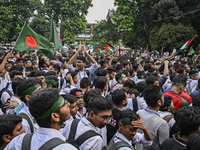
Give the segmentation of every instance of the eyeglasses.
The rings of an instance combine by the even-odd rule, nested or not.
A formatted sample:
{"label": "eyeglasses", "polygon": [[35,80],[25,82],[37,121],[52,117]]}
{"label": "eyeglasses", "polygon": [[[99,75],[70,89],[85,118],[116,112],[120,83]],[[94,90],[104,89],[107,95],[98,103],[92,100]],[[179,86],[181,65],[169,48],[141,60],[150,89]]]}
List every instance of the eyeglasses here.
{"label": "eyeglasses", "polygon": [[59,109],[65,106],[66,104],[68,108],[69,106],[68,101],[64,100],[64,104],[59,107],[58,109]]}
{"label": "eyeglasses", "polygon": [[102,116],[97,114],[96,115],[102,118],[104,122],[106,122],[110,121],[112,116],[108,116],[106,115]]}

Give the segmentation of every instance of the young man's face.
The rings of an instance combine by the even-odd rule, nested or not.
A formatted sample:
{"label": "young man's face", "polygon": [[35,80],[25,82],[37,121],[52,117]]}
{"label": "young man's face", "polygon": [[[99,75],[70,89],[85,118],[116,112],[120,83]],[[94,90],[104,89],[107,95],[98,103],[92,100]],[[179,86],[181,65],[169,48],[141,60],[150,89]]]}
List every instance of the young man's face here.
{"label": "young man's face", "polygon": [[74,82],[75,84],[79,81],[78,80],[77,74],[74,78]]}
{"label": "young man's face", "polygon": [[37,78],[41,79],[43,84],[45,83],[45,77],[43,76],[38,76],[35,78]]}
{"label": "young man's face", "polygon": [[78,109],[77,102],[72,103],[74,104],[70,104],[70,113],[74,118],[77,113]]}
{"label": "young man's face", "polygon": [[112,80],[115,76],[115,72],[114,71],[110,74],[108,74],[110,79]]}
{"label": "young man's face", "polygon": [[60,119],[59,124],[62,125],[64,121],[68,120],[70,117],[70,107],[69,109],[70,104],[68,102],[63,100],[63,101],[60,106],[59,109],[60,109],[59,116],[60,114]]}
{"label": "young man's face", "polygon": [[101,128],[105,127],[108,123],[109,124],[112,113],[112,110],[104,110],[106,111],[102,111],[97,114],[93,114],[95,115],[94,122],[93,122],[96,127]]}
{"label": "young man's face", "polygon": [[25,133],[25,130],[22,125],[20,121],[15,127],[15,128],[12,133],[12,139],[17,136],[23,133]]}
{"label": "young man's face", "polygon": [[133,138],[136,134],[136,132],[138,128],[136,128],[132,125],[124,125],[121,123],[119,123],[119,128],[121,129],[119,129],[121,134],[123,134],[128,140],[132,140]]}
{"label": "young man's face", "polygon": [[78,69],[80,70],[84,68],[85,64],[82,60],[77,60],[76,63]]}
{"label": "young man's face", "polygon": [[77,105],[79,109],[84,107],[84,103],[83,96],[78,96],[77,99],[78,97]]}

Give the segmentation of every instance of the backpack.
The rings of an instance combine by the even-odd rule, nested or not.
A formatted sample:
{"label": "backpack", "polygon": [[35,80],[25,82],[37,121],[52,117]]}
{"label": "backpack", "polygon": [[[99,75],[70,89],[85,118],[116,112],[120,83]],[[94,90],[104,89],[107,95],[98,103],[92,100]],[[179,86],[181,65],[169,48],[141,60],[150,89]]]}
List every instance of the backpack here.
{"label": "backpack", "polygon": [[137,98],[132,98],[133,109],[135,113],[136,112],[138,111],[138,105]]}
{"label": "backpack", "polygon": [[[66,143],[65,141],[61,140],[62,139],[55,137],[57,138],[53,138],[51,139],[41,146],[38,150],[50,150],[57,146],[61,144]],[[31,141],[33,134],[34,133],[29,133],[25,135],[23,139],[22,146],[22,150],[30,150],[31,148]]]}
{"label": "backpack", "polygon": [[[84,73],[85,71],[89,79],[90,75],[89,70],[88,70],[84,68]],[[74,71],[77,73],[80,71],[77,69]]]}
{"label": "backpack", "polygon": [[[117,137],[114,135],[112,139],[110,141],[108,145],[103,147],[102,150],[117,150],[122,147],[127,147],[133,150],[135,150],[135,149],[122,139],[118,137]],[[116,143],[114,143],[114,139],[115,137],[121,140],[122,141],[120,141]]]}
{"label": "backpack", "polygon": [[173,115],[168,115],[163,118],[167,123],[173,118]]}
{"label": "backpack", "polygon": [[20,116],[26,120],[27,120],[28,123],[32,134],[34,130],[34,129],[33,125],[28,115],[24,113],[21,113],[17,115]]}
{"label": "backpack", "polygon": [[[7,86],[3,88],[0,92],[0,101],[2,100],[1,99],[2,95],[8,88],[11,83],[7,83],[6,85]],[[0,106],[2,106],[2,102],[1,101],[0,104],[1,103]]]}
{"label": "backpack", "polygon": [[192,81],[191,79],[186,85],[185,89],[187,94],[190,95],[191,95],[191,91],[190,84]]}
{"label": "backpack", "polygon": [[4,108],[5,104],[9,102],[7,101],[10,100],[10,99],[13,95],[11,91],[9,90],[7,90],[3,92],[2,94],[5,92],[7,92],[9,94],[10,98],[7,99],[4,105],[2,105],[2,101],[0,99],[0,107],[3,113],[5,114],[6,112],[6,108]]}
{"label": "backpack", "polygon": [[89,130],[85,132],[81,135],[75,140],[75,136],[77,129],[78,124],[80,120],[78,119],[74,119],[72,122],[70,130],[70,133],[67,141],[66,142],[71,144],[78,149],[80,148],[78,147],[88,139],[94,136],[101,136],[101,135],[92,130]]}

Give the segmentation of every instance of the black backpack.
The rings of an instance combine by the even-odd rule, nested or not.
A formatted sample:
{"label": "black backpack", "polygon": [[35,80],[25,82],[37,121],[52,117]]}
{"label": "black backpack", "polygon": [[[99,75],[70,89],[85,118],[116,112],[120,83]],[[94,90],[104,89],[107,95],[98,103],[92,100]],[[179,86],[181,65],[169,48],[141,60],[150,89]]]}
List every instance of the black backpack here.
{"label": "black backpack", "polygon": [[78,124],[80,120],[78,119],[74,119],[72,122],[70,130],[70,133],[67,141],[66,142],[71,144],[78,149],[80,148],[78,147],[88,139],[94,136],[101,136],[101,135],[92,130],[89,130],[84,133],[81,135],[75,140],[75,136],[77,129]]}
{"label": "black backpack", "polygon": [[11,91],[9,90],[5,90],[2,94],[5,92],[7,92],[9,94],[10,98],[7,99],[4,105],[2,105],[2,102],[0,98],[0,108],[5,115],[6,111],[6,108],[4,108],[5,104],[7,104],[10,99],[13,95]]}
{"label": "black backpack", "polygon": [[[90,75],[90,74],[88,70],[86,69],[84,69],[84,73],[85,71],[89,79]],[[74,71],[77,73],[80,71],[77,69]]]}
{"label": "black backpack", "polygon": [[[112,138],[107,146],[104,146],[102,150],[117,150],[122,147],[127,147],[133,150],[135,150],[134,147],[131,146],[126,142],[122,139],[118,137],[116,137],[114,134],[113,138]],[[114,139],[115,137],[119,139],[122,140],[116,143],[114,143]]]}
{"label": "black backpack", "polygon": [[[51,139],[41,146],[38,150],[50,150],[57,146],[64,143],[67,143],[59,138],[53,138]],[[22,144],[22,150],[30,150],[31,148],[31,141],[33,134],[34,133],[28,133],[24,136]]]}
{"label": "black backpack", "polygon": [[[0,102],[1,100],[2,94],[6,91],[11,83],[7,83],[5,88],[3,88],[0,92]],[[2,103],[2,101],[0,105],[1,107]]]}

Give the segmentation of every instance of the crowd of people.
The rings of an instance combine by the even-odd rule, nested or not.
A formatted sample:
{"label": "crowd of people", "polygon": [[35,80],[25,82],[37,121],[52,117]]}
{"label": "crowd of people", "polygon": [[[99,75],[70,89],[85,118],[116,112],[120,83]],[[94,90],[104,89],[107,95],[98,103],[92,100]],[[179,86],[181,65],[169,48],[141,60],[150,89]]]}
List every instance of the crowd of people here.
{"label": "crowd of people", "polygon": [[62,150],[137,150],[195,150],[200,149],[200,134],[198,133],[200,124],[200,64],[199,55],[194,55],[191,57],[181,56],[177,56],[168,60],[161,59],[158,54],[153,56],[149,55],[143,56],[141,50],[133,50],[118,56],[107,54],[87,53],[85,46],[80,45],[78,49],[69,51],[64,54],[59,51],[54,53],[56,60],[51,60],[38,50],[24,52],[14,51],[1,51],[0,72],[0,149],[9,150],[41,150],[45,149]]}

